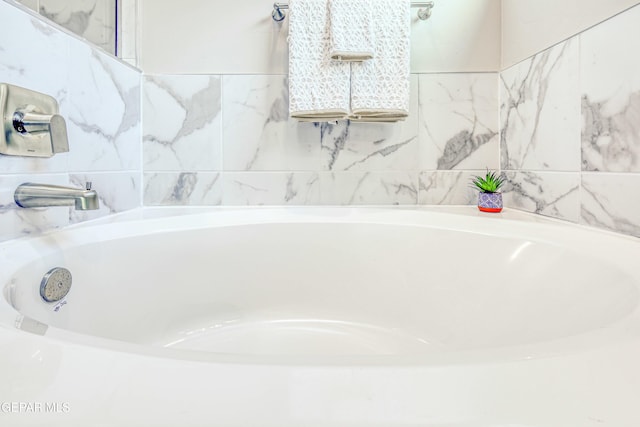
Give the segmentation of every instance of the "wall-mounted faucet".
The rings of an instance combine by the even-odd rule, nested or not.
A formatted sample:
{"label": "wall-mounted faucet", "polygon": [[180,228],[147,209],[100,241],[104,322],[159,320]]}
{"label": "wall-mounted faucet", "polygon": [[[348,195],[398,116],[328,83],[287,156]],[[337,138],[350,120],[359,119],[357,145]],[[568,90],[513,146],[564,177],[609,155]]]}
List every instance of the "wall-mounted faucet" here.
{"label": "wall-mounted faucet", "polygon": [[7,84],[0,84],[0,154],[33,157],[50,157],[55,154],[69,151],[66,123],[63,117],[58,114],[59,109],[57,101],[53,98],[47,95],[20,87]]}
{"label": "wall-mounted faucet", "polygon": [[14,199],[17,205],[23,208],[30,208],[60,206],[75,206],[75,210],[94,210],[99,208],[99,201],[97,192],[91,189],[91,182],[86,182],[86,189],[81,189],[52,185],[29,183],[21,184],[16,190],[14,194]]}

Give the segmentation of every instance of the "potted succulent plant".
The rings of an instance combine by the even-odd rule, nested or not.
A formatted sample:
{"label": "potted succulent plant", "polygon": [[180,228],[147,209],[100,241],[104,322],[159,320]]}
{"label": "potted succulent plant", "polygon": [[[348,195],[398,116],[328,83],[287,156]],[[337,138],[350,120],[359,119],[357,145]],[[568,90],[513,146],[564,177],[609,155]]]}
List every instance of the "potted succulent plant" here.
{"label": "potted succulent plant", "polygon": [[486,170],[488,171],[484,177],[480,176],[476,176],[472,178],[473,187],[479,190],[478,204],[478,208],[480,211],[497,213],[502,211],[503,207],[502,195],[499,190],[504,183],[504,178],[493,171]]}

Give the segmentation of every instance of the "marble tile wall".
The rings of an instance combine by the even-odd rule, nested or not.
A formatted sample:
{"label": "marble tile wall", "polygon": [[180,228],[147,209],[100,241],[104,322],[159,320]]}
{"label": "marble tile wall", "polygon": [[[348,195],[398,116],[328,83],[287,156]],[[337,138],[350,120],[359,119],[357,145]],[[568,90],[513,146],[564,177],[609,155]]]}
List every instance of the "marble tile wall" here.
{"label": "marble tile wall", "polygon": [[[640,176],[640,60],[611,46],[624,46],[636,52],[640,46],[640,7],[633,8],[499,73],[446,73],[413,75],[411,117],[401,124],[299,123],[288,119],[286,75],[148,75],[140,82],[140,74],[83,43],[9,6],[10,0],[2,0],[0,40],[28,33],[34,45],[21,46],[20,56],[8,42],[0,45],[2,80],[56,95],[68,122],[72,152],[47,160],[3,159],[0,210],[1,236],[6,238],[139,206],[141,193],[146,205],[160,205],[475,204],[475,192],[468,187],[470,176],[487,168],[502,169],[508,179],[505,197],[506,206],[640,236],[640,215],[631,195]],[[83,180],[117,183],[116,188],[104,189],[104,209],[93,213],[27,212],[14,209],[9,196],[11,186],[35,173],[54,182],[81,184]],[[31,0],[31,6],[51,12],[57,7],[52,0]],[[32,65],[27,58],[37,56],[47,67]],[[142,130],[139,98],[141,90],[144,119]],[[140,162],[145,172],[140,179]]]}
{"label": "marble tile wall", "polygon": [[47,18],[89,41],[99,47],[112,54],[116,54],[116,0],[16,0]]}
{"label": "marble tile wall", "polygon": [[502,72],[500,77],[501,117],[501,166],[509,180],[505,195],[505,205],[640,237],[640,205],[636,196],[640,191],[640,57],[634,53],[640,50],[640,6],[636,6],[576,36],[540,53]]}
{"label": "marble tile wall", "polygon": [[[45,159],[0,156],[0,241],[141,206],[141,116],[140,107],[141,77],[140,72],[122,63],[111,56],[48,24],[39,17],[6,0],[0,3],[0,82],[21,86],[53,96],[59,101],[61,113],[67,122],[70,151]],[[18,208],[13,201],[13,192],[19,184],[27,181],[63,185],[82,186],[90,180],[100,196],[101,208],[96,211],[78,212],[68,208],[24,209]],[[23,40],[19,45],[14,40]]]}
{"label": "marble tile wall", "polygon": [[470,175],[486,168],[497,168],[499,139],[497,73],[461,73],[451,74],[413,75],[411,113],[409,119],[398,124],[326,123],[300,123],[288,118],[288,88],[286,75],[153,75],[143,77],[143,117],[144,199],[146,205],[316,205],[463,204],[474,203],[475,193],[467,187]]}

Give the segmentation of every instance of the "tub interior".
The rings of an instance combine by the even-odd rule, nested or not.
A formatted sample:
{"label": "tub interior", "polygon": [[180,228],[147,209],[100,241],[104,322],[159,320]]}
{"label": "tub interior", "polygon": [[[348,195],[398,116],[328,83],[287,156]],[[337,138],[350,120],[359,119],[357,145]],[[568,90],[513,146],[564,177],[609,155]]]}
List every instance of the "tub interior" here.
{"label": "tub interior", "polygon": [[[135,237],[86,244],[50,254],[17,271],[12,279],[12,303],[22,314],[52,326],[74,332],[150,346],[214,353],[264,355],[416,355],[436,352],[496,348],[551,341],[605,327],[631,313],[638,304],[638,292],[632,278],[605,263],[560,246],[538,241],[435,228],[389,224],[345,223],[275,223],[174,230],[166,229]],[[74,282],[65,304],[57,310],[38,296],[40,279],[49,269],[60,266],[70,269]]]}

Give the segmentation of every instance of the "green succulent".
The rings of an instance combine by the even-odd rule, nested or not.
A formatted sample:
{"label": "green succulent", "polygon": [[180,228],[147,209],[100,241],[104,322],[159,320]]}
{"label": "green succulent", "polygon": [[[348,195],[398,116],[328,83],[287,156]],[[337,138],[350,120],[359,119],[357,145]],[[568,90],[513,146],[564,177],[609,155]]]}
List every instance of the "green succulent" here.
{"label": "green succulent", "polygon": [[482,192],[487,193],[494,193],[498,192],[500,188],[504,183],[504,179],[502,176],[498,175],[493,171],[489,171],[487,168],[487,172],[485,177],[480,176],[476,176],[472,178],[473,187],[478,189]]}

